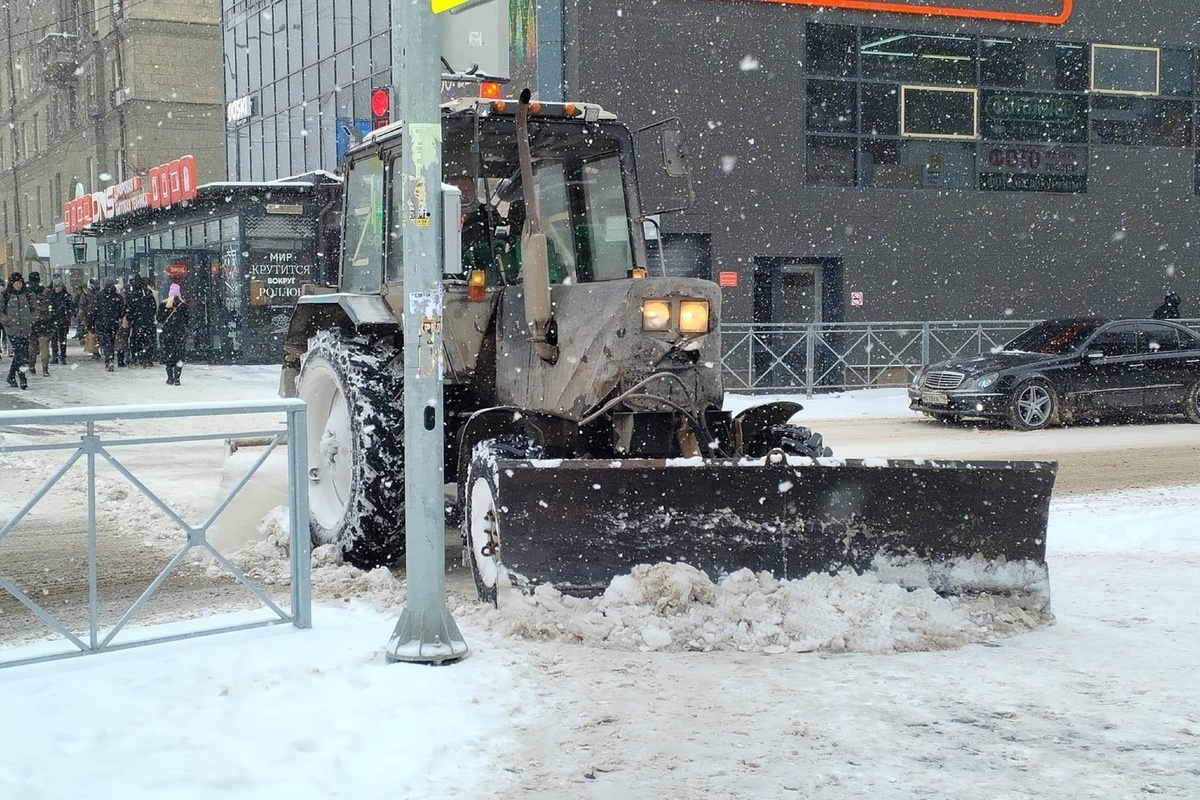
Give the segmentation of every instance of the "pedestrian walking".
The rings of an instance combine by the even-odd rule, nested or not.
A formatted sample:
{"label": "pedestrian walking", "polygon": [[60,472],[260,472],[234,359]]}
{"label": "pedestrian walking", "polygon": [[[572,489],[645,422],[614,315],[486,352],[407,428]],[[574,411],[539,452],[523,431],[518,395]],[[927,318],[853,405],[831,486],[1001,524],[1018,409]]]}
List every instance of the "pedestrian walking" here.
{"label": "pedestrian walking", "polygon": [[50,346],[53,364],[67,364],[67,352],[66,345],[72,319],[75,313],[75,302],[59,275],[53,276],[49,297],[52,326]]}
{"label": "pedestrian walking", "polygon": [[27,379],[28,343],[33,329],[35,314],[32,299],[26,287],[21,273],[13,271],[0,297],[0,320],[7,334],[12,352],[12,360],[6,381],[10,387],[28,388]]}
{"label": "pedestrian walking", "polygon": [[1168,292],[1163,301],[1154,311],[1152,315],[1155,319],[1180,319],[1180,298],[1175,292]]}
{"label": "pedestrian walking", "polygon": [[121,322],[125,317],[125,305],[123,296],[117,290],[116,282],[111,278],[106,280],[104,287],[96,301],[93,318],[94,330],[97,336],[106,371],[115,372],[114,359],[117,353],[117,338]]}
{"label": "pedestrian walking", "polygon": [[181,385],[181,376],[187,329],[190,314],[190,310],[183,298],[178,284],[172,283],[168,291],[168,296],[157,308],[157,321],[161,327],[160,342],[161,358],[166,370],[166,384],[171,385]]}
{"label": "pedestrian walking", "polygon": [[29,338],[29,374],[36,374],[38,361],[40,356],[43,376],[49,376],[50,339],[53,333],[53,322],[51,314],[49,290],[41,283],[40,271],[30,271],[27,288],[34,311],[34,323]]}
{"label": "pedestrian walking", "polygon": [[157,304],[153,293],[142,276],[136,274],[132,276],[126,296],[126,307],[129,326],[129,348],[132,361],[143,367],[152,366],[155,347],[155,317]]}
{"label": "pedestrian walking", "polygon": [[[76,302],[76,318],[80,333],[79,339],[86,344],[88,332],[96,336],[95,323],[95,310],[100,290],[100,285],[97,279],[91,278],[80,292]],[[102,356],[98,347],[92,355],[93,360],[100,360]]]}

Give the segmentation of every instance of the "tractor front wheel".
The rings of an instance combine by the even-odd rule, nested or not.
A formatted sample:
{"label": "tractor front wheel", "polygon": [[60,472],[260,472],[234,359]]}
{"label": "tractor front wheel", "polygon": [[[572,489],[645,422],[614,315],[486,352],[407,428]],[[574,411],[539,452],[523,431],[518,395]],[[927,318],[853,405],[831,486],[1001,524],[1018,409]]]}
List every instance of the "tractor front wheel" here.
{"label": "tractor front wheel", "polygon": [[374,342],[336,330],[324,330],[311,337],[297,383],[298,395],[307,402],[310,528],[314,545],[334,544],[346,562],[364,569],[397,563],[404,554],[403,378],[399,352],[388,342]]}

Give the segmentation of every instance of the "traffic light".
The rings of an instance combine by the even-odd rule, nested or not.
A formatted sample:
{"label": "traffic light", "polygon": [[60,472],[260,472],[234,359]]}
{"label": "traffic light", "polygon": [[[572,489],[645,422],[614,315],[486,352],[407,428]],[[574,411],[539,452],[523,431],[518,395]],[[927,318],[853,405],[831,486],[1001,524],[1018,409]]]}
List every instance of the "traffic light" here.
{"label": "traffic light", "polygon": [[372,116],[371,130],[376,130],[390,123],[390,109],[391,101],[389,88],[385,87],[372,88],[370,99],[370,108]]}

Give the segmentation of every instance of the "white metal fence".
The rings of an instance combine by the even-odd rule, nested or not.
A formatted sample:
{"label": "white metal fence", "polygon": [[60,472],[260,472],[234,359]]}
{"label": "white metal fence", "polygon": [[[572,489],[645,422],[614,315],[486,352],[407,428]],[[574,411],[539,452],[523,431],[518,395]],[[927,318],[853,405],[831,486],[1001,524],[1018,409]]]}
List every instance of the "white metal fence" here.
{"label": "white metal fence", "polygon": [[[23,441],[69,425],[83,428],[79,441],[49,441],[24,444],[0,443],[0,455],[57,452],[65,454],[64,461],[8,520],[0,516],[1,543],[76,464],[82,461],[86,470],[86,551],[72,558],[86,559],[87,583],[87,631],[73,630],[7,574],[5,560],[0,553],[0,589],[11,595],[71,646],[32,656],[0,660],[1,668],[228,631],[289,622],[300,628],[311,627],[310,559],[307,498],[307,455],[305,447],[287,447],[290,584],[290,610],[282,609],[271,597],[209,542],[208,530],[281,443],[304,441],[306,410],[302,400],[280,400],[42,410],[0,411],[0,429],[31,432]],[[97,460],[106,463],[151,502],[182,534],[177,552],[113,625],[101,626],[98,584]],[[136,474],[134,465],[115,453],[122,448],[228,439],[232,437],[261,437],[267,445],[252,466],[228,489],[205,518],[195,522],[186,521]],[[185,633],[155,636],[144,627],[135,638],[115,639],[194,547],[205,551],[220,569],[255,596],[271,612],[265,620],[191,628]],[[167,436],[120,436],[103,434],[97,424],[114,420],[135,421],[272,413],[286,413],[286,429],[221,431]],[[168,447],[141,467],[143,475],[155,465],[179,457],[177,448]],[[46,524],[59,527],[63,520],[51,520]]]}
{"label": "white metal fence", "polygon": [[[722,327],[723,364],[726,388],[731,391],[762,392],[781,390],[813,392],[906,385],[918,370],[933,362],[957,356],[972,356],[988,352],[1037,322],[1025,320],[877,322],[803,325],[726,323]],[[1194,329],[1200,329],[1200,319],[1178,320]]]}

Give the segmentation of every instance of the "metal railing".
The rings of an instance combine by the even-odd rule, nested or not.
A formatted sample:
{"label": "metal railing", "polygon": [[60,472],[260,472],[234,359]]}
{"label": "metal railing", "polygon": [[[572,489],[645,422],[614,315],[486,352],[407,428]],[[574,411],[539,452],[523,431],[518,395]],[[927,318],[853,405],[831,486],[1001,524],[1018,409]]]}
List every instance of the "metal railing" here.
{"label": "metal railing", "polygon": [[[0,589],[6,590],[52,630],[71,643],[76,649],[0,661],[0,668],[289,622],[300,628],[311,628],[310,555],[307,495],[307,453],[305,447],[287,447],[290,581],[290,610],[284,610],[208,541],[209,528],[281,443],[305,441],[306,412],[303,400],[280,400],[42,410],[0,411],[0,427],[82,425],[84,431],[78,442],[50,442],[25,445],[0,445],[0,454],[58,451],[68,454],[65,461],[12,517],[0,526],[0,543],[81,459],[86,465],[88,621],[86,642],[4,575],[4,561],[0,558]],[[179,550],[112,627],[102,633],[99,620],[97,532],[97,459],[103,459],[156,506],[186,537]],[[218,502],[206,518],[194,524],[184,520],[112,453],[112,448],[227,439],[231,437],[264,437],[268,443],[263,453]],[[153,626],[141,629],[135,641],[115,643],[114,639],[193,548],[200,548],[275,615],[265,620],[201,628],[174,635],[144,636]],[[116,438],[97,433],[97,422],[107,421],[259,414],[284,411],[287,418],[286,430],[229,431],[183,435]],[[172,451],[163,458],[179,457]]]}
{"label": "metal railing", "polygon": [[[727,323],[722,325],[723,365],[726,390],[737,392],[802,391],[810,395],[817,391],[845,390],[906,385],[923,366],[948,358],[984,354],[1008,341],[1038,321],[1020,320],[982,320],[974,321],[941,321],[830,323],[804,325]],[[1200,319],[1177,320],[1197,330]]]}

